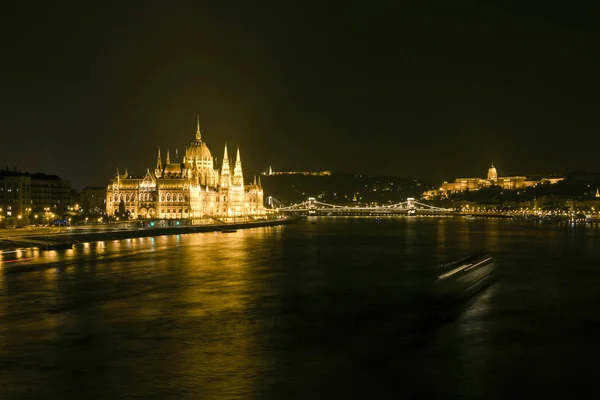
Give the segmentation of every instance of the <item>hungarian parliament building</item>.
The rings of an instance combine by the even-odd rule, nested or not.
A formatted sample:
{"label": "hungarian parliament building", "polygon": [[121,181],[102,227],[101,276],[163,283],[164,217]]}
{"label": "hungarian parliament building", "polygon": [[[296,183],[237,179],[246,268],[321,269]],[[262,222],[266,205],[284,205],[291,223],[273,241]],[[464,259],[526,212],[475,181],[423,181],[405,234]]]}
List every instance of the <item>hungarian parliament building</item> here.
{"label": "hungarian parliament building", "polygon": [[130,218],[149,219],[189,219],[194,224],[202,223],[211,218],[230,219],[241,217],[251,218],[264,216],[263,191],[259,178],[250,184],[245,184],[243,174],[239,148],[232,171],[226,143],[221,169],[216,168],[210,150],[202,139],[198,120],[195,140],[187,147],[182,161],[171,162],[168,150],[164,162],[159,149],[155,170],[147,169],[145,176],[131,177],[127,171],[122,175],[118,171],[107,187],[106,207],[108,215],[129,213]]}

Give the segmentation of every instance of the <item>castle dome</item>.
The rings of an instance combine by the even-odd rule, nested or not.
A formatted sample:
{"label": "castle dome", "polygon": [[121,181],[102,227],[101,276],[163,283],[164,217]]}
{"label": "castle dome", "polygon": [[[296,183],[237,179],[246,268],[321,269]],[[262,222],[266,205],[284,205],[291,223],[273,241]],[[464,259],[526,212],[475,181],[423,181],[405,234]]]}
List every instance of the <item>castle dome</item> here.
{"label": "castle dome", "polygon": [[489,181],[496,181],[497,179],[497,171],[493,164],[493,162],[488,170],[487,179]]}

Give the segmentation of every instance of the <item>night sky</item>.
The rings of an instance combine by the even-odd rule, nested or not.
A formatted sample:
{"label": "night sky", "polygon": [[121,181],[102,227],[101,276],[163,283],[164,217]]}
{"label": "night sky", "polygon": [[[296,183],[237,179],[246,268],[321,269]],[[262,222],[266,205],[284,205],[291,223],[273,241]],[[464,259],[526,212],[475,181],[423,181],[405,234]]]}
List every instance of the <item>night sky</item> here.
{"label": "night sky", "polygon": [[487,5],[456,1],[386,3],[349,1],[327,6],[319,2],[198,2],[192,6],[179,2],[101,2],[97,9],[83,2],[62,6],[20,1],[0,6],[1,55],[0,60],[0,165],[25,171],[55,173],[72,180],[74,188],[106,184],[117,166],[139,175],[154,167],[157,147],[183,150],[194,137],[197,113],[200,117],[203,138],[220,162],[226,140],[233,150],[239,143],[247,179],[272,165],[275,170],[329,170],[447,180],[459,176],[484,176],[491,160],[497,165],[499,174],[560,173],[581,169],[600,171],[600,40],[597,10],[551,6],[523,8],[518,1]]}

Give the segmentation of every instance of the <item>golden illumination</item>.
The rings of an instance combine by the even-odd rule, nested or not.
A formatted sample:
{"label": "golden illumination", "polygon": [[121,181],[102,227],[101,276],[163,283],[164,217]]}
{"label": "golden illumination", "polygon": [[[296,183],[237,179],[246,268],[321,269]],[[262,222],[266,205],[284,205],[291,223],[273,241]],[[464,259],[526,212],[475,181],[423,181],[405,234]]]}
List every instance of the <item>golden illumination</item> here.
{"label": "golden illumination", "polygon": [[259,180],[249,184],[244,183],[240,149],[237,149],[236,160],[232,172],[226,144],[220,171],[215,168],[212,154],[203,140],[198,125],[195,140],[187,147],[183,160],[172,160],[168,149],[164,162],[159,148],[156,167],[153,171],[148,168],[144,177],[133,177],[126,171],[122,175],[118,171],[107,187],[106,200],[106,210],[108,215],[129,214],[130,218],[149,219],[188,219],[195,224],[211,222],[212,218],[226,219],[241,218],[249,218],[266,215],[263,204],[263,191]]}

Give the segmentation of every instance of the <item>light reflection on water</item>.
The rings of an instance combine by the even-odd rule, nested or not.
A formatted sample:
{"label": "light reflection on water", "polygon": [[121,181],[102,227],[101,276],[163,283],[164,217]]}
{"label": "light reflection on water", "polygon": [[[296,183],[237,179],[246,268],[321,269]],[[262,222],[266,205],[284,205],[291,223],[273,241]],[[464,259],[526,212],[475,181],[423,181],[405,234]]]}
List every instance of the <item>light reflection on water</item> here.
{"label": "light reflection on water", "polygon": [[[600,256],[595,250],[600,243],[598,229],[524,225],[509,221],[402,218],[363,219],[359,218],[320,219],[314,224],[244,230],[228,234],[208,233],[77,244],[72,250],[43,252],[26,250],[1,256],[2,260],[36,258],[30,262],[0,263],[0,398],[200,398],[286,398],[419,396],[476,398],[509,396],[511,392],[502,382],[527,383],[521,376],[540,360],[555,368],[542,371],[557,382],[578,381],[576,376],[550,356],[554,351],[575,364],[584,347],[593,356],[595,339],[584,334],[585,329],[600,333],[600,321],[589,313],[600,304],[595,294],[600,268]],[[473,301],[454,321],[443,326],[422,347],[407,355],[398,351],[399,334],[408,328],[404,313],[437,266],[454,256],[477,250],[493,251],[500,267],[501,281]],[[528,371],[538,394],[550,394],[541,384],[543,373]],[[595,383],[592,372],[576,370]]]}

